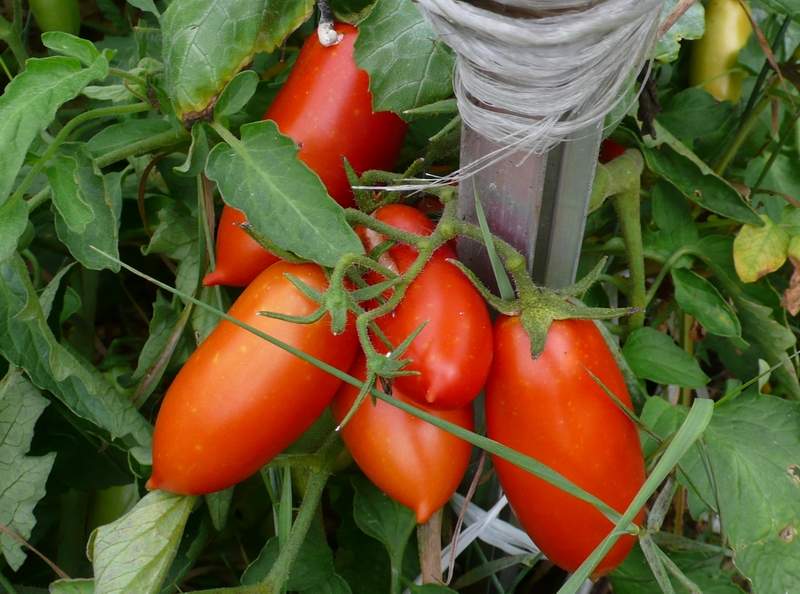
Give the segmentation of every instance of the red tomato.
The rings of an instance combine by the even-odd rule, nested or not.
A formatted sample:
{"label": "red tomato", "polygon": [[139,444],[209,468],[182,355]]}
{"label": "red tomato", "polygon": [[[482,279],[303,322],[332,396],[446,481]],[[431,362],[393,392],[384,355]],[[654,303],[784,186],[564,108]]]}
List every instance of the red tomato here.
{"label": "red tomato", "polygon": [[[536,360],[531,357],[529,339],[518,317],[500,317],[495,326],[495,356],[485,393],[488,437],[544,463],[619,512],[625,511],[645,479],[644,461],[636,427],[586,371],[591,371],[630,409],[631,401],[621,373],[600,332],[590,320],[555,321],[550,329],[543,354]],[[510,503],[526,531],[549,559],[567,571],[574,571],[612,529],[612,524],[595,508],[504,460],[494,457],[494,465]],[[635,542],[633,536],[623,536],[596,569],[596,575],[602,575],[621,563]],[[636,522],[641,523],[643,515],[640,511]]]}
{"label": "red tomato", "polygon": [[[467,469],[471,452],[470,444],[433,425],[380,400],[375,403],[368,397],[341,432],[342,436],[353,458],[367,477],[378,487],[395,500],[413,510],[419,524],[425,523],[431,515],[443,506],[456,490]],[[341,422],[355,401],[359,389],[344,384],[334,399],[332,406],[335,418]],[[473,413],[471,405],[457,410],[443,411],[427,410],[438,417],[470,430],[473,428]],[[365,362],[361,355],[350,374],[364,380]],[[394,385],[393,396],[404,402],[411,402]]]}
{"label": "red tomato", "polygon": [[623,146],[611,139],[604,139],[601,145],[599,157],[599,161],[602,163],[607,163],[622,155],[626,151],[626,147]]}
{"label": "red tomato", "polygon": [[[397,115],[390,112],[373,113],[368,74],[357,67],[354,58],[354,46],[358,33],[354,26],[338,23],[335,29],[344,36],[338,45],[327,48],[320,44],[317,35],[313,34],[306,41],[288,78],[263,118],[274,120],[282,133],[292,138],[299,146],[299,158],[318,174],[331,196],[345,207],[353,204],[353,196],[343,165],[344,156],[358,173],[371,169],[390,169],[398,156],[407,126]],[[276,257],[262,255],[253,257],[254,252],[265,251],[248,235],[236,226],[222,224],[218,232],[216,270],[203,280],[206,285],[220,284],[244,287]],[[233,215],[223,212],[222,221],[244,221],[244,214]],[[225,211],[233,210],[226,206]]]}
{"label": "red tomato", "polygon": [[[485,382],[492,360],[492,334],[490,317],[482,297],[463,273],[445,259],[457,257],[450,245],[443,245],[434,255],[408,289],[402,301],[393,312],[377,320],[377,324],[394,346],[398,345],[427,320],[427,325],[411,344],[403,357],[412,360],[405,370],[419,371],[419,375],[401,376],[393,380],[393,384],[406,395],[419,403],[439,409],[454,409],[467,405],[477,396]],[[396,228],[422,235],[431,234],[434,225],[419,211],[406,205],[389,205],[374,212],[375,218]],[[382,262],[401,273],[405,272],[416,259],[416,250],[406,245],[394,245]],[[358,231],[370,250],[385,239],[377,233],[362,229]]]}
{"label": "red tomato", "polygon": [[[203,494],[227,488],[250,476],[299,437],[328,406],[341,381],[224,319],[190,357],[169,388],[156,420],[153,447],[153,473],[147,487],[183,494]],[[295,324],[257,315],[259,311],[271,311],[298,316],[309,315],[319,306],[299,291],[284,275],[290,273],[318,291],[324,291],[327,281],[322,269],[312,264],[299,265],[279,262],[264,271],[240,296],[229,311],[232,316],[343,370],[350,369],[357,347],[357,337],[352,326],[339,336],[332,335],[328,315],[311,325]]]}

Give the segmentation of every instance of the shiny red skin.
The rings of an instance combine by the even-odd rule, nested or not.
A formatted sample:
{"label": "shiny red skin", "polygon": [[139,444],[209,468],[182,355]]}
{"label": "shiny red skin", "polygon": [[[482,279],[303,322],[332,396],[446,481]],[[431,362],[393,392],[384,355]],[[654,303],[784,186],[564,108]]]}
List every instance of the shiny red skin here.
{"label": "shiny red skin", "polygon": [[[367,477],[379,488],[395,500],[414,511],[418,523],[423,524],[449,500],[462,480],[469,464],[472,445],[429,423],[380,400],[373,403],[371,398],[367,398],[342,431],[342,437],[355,461]],[[441,411],[422,408],[440,418],[472,431],[474,422],[472,405],[460,409]],[[332,410],[337,421],[341,421],[355,401],[359,389],[344,384],[334,399]],[[362,355],[350,373],[363,380],[365,363]],[[392,396],[404,402],[420,407],[393,386]]]}
{"label": "shiny red skin", "polygon": [[[368,73],[357,68],[354,57],[354,45],[359,31],[352,25],[337,23],[336,30],[344,36],[338,45],[326,48],[321,45],[316,34],[312,34],[306,41],[288,78],[264,116],[276,122],[280,131],[294,140],[299,146],[298,157],[318,175],[333,198],[345,207],[353,205],[353,194],[344,169],[343,156],[359,174],[368,169],[391,169],[400,151],[406,131],[406,123],[392,112],[373,112]],[[218,232],[216,270],[203,280],[206,285],[245,286],[274,260],[275,256],[253,255],[265,250],[236,225],[221,224]],[[235,209],[225,206],[221,220],[241,223],[245,220],[243,213],[233,214],[226,212]]]}
{"label": "shiny red skin", "polygon": [[627,148],[610,139],[605,139],[601,144],[599,156],[599,161],[604,164],[609,162],[624,154]]}
{"label": "shiny red skin", "polygon": [[[636,427],[586,371],[591,371],[630,409],[631,401],[622,375],[600,332],[590,320],[555,321],[548,334],[544,352],[538,359],[531,359],[529,339],[518,317],[499,317],[495,325],[495,357],[485,391],[485,405],[488,436],[511,448],[539,460],[620,512],[624,512],[645,480],[644,460]],[[595,508],[504,460],[494,456],[493,460],[501,484],[520,522],[536,544],[549,559],[567,571],[574,571],[614,526]],[[635,537],[623,536],[599,565],[595,575],[604,575],[622,562],[635,542]],[[644,513],[640,511],[636,523],[641,523]]]}
{"label": "shiny red skin", "polygon": [[[169,388],[157,417],[153,442],[153,472],[147,487],[181,494],[198,495],[225,489],[252,475],[301,435],[327,407],[341,384],[340,380],[224,319],[190,357]],[[328,315],[311,325],[295,324],[258,315],[261,310],[298,316],[309,315],[319,306],[299,291],[284,275],[290,273],[318,291],[326,289],[327,281],[321,268],[315,265],[279,262],[262,272],[240,296],[229,311],[230,315],[342,370],[349,369],[355,357],[359,341],[351,324],[342,335],[332,335]]]}
{"label": "shiny red skin", "polygon": [[[393,312],[378,319],[377,324],[393,345],[398,345],[427,320],[426,326],[409,347],[404,356],[411,361],[405,370],[418,371],[419,375],[400,376],[394,379],[393,384],[407,396],[421,404],[443,410],[459,408],[467,405],[478,395],[486,380],[492,360],[492,331],[489,313],[482,297],[462,272],[447,260],[456,256],[452,248],[446,244],[437,250],[418,277],[409,286],[403,299]],[[380,208],[374,214],[375,218],[393,227],[420,235],[429,235],[435,227],[426,216],[413,207],[396,204]],[[417,251],[409,246],[399,244],[391,248],[381,262],[402,274],[415,262]],[[379,234],[362,229],[358,232],[370,250],[384,240]]]}

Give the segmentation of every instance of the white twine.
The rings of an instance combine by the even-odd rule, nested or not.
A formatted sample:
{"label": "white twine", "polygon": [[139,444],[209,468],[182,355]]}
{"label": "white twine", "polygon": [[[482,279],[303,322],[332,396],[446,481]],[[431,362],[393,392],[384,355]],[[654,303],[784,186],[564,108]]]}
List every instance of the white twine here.
{"label": "white twine", "polygon": [[621,101],[627,86],[642,67],[655,40],[662,0],[494,0],[493,10],[460,0],[418,0],[420,7],[444,41],[457,55],[454,88],[463,122],[483,136],[498,143],[540,154],[579,131],[598,123]]}
{"label": "white twine", "polygon": [[595,128],[625,97],[625,92],[645,63],[656,38],[662,0],[477,0],[473,3],[462,0],[417,0],[420,9],[445,43],[455,51],[457,57],[454,78],[454,90],[463,122],[483,136],[499,144],[499,148],[443,178],[425,180],[389,188],[396,191],[417,190],[461,180],[501,160],[513,152],[520,151],[526,155],[545,153],[558,143],[581,137],[579,132]]}

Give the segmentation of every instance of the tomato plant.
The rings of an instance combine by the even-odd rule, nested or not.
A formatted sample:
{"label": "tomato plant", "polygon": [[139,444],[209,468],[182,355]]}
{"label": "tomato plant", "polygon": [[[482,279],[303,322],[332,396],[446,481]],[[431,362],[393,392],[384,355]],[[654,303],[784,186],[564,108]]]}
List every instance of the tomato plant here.
{"label": "tomato plant", "polygon": [[[223,321],[190,357],[167,391],[155,425],[153,449],[153,473],[148,483],[149,488],[185,494],[204,494],[224,489],[250,476],[307,430],[332,399],[341,381],[276,346],[263,343],[261,339],[229,321]],[[277,263],[260,274],[239,297],[229,312],[231,316],[341,369],[348,369],[357,350],[353,328],[338,336],[331,335],[329,321],[324,318],[310,325],[302,325],[258,315],[263,311],[300,316],[310,314],[317,305],[298,290],[285,275],[290,274],[318,291],[324,288],[325,276],[317,266]]]}
{"label": "tomato plant", "polygon": [[[491,361],[491,325],[487,309],[480,295],[463,273],[447,260],[457,258],[454,249],[448,244],[438,249],[409,287],[402,301],[392,313],[378,319],[377,324],[392,344],[398,345],[424,322],[425,326],[404,354],[411,361],[405,369],[418,374],[396,377],[394,384],[407,396],[420,403],[440,409],[453,409],[465,406],[478,395],[486,379]],[[401,230],[419,235],[427,235],[434,229],[431,221],[420,211],[406,205],[389,205],[374,212],[375,219]],[[382,258],[381,262],[402,275],[417,259],[417,252],[410,246],[394,244]],[[362,229],[361,236],[368,248],[374,249],[385,239],[375,232]]]}
{"label": "tomato plant", "polygon": [[[299,146],[298,157],[320,177],[332,198],[344,205],[351,205],[354,200],[344,167],[344,159],[359,173],[369,169],[387,169],[392,167],[398,155],[406,129],[404,122],[393,113],[373,111],[367,73],[356,66],[353,55],[358,32],[354,26],[339,24],[338,31],[344,38],[334,47],[323,47],[315,35],[307,39],[287,80],[263,117],[275,121],[281,132],[294,140]],[[276,259],[239,227],[246,219],[243,213],[225,206],[218,231],[216,269],[205,278],[205,285],[224,284],[234,286],[245,286],[262,270]]]}
{"label": "tomato plant", "polygon": [[[342,436],[353,458],[368,478],[391,497],[414,511],[418,523],[423,524],[450,499],[462,479],[469,463],[472,445],[383,401],[372,402],[366,399],[343,430]],[[344,385],[332,404],[335,417],[341,421],[355,402],[358,391],[354,386]],[[436,416],[468,429],[473,428],[473,411],[471,405],[457,409],[434,412]],[[363,380],[365,363],[362,358],[356,362],[353,375]],[[394,397],[405,402],[411,401],[397,386],[391,391]]]}
{"label": "tomato plant", "polygon": [[[604,143],[600,157],[564,150],[547,157],[544,179],[566,163],[596,172],[586,221],[576,283],[562,288],[535,285],[527,260],[495,230],[494,209],[486,208],[489,230],[463,217],[473,206],[459,193],[463,95],[454,86],[457,53],[420,12],[429,2],[406,0],[146,0],[0,4],[0,591],[117,592],[265,591],[292,594],[508,593],[527,594],[795,593],[800,559],[798,479],[800,407],[797,355],[800,269],[798,33],[789,1],[751,3],[757,38],[738,3],[665,1],[645,80],[634,73],[606,121]],[[486,246],[495,278],[476,277],[457,257],[462,240]],[[561,57],[566,85],[574,86],[568,57]],[[515,183],[531,182],[512,173],[513,159],[501,165]]]}
{"label": "tomato plant", "polygon": [[[501,317],[495,326],[495,358],[486,387],[486,418],[489,437],[538,459],[604,501],[619,512],[624,512],[645,479],[644,462],[636,427],[605,391],[603,385],[631,411],[632,403],[620,371],[603,338],[592,322],[575,320],[555,322],[550,329],[544,351],[537,360],[530,357],[530,341],[517,317]],[[547,557],[566,570],[574,571],[614,527],[598,510],[504,460],[494,459],[501,484],[518,518]],[[623,537],[595,570],[601,575],[620,564],[635,543],[633,537]]]}

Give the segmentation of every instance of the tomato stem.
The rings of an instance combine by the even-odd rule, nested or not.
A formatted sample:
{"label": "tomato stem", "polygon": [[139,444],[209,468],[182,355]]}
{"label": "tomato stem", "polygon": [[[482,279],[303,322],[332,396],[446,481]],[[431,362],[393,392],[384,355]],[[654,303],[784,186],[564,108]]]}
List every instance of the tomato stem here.
{"label": "tomato stem", "polygon": [[440,509],[432,515],[426,523],[417,526],[417,534],[422,581],[423,584],[434,584],[441,583],[442,576],[441,567],[442,548],[441,544],[442,510]]}

